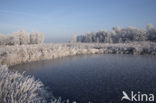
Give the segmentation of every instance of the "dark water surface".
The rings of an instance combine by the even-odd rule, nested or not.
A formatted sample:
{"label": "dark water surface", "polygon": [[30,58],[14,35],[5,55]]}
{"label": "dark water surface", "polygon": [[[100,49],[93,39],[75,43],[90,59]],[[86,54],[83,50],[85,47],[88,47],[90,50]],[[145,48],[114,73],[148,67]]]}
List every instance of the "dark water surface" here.
{"label": "dark water surface", "polygon": [[44,61],[30,63],[18,65],[10,68],[21,72],[26,71],[27,74],[33,75],[36,79],[40,79],[45,85],[49,87],[49,91],[53,92],[54,96],[60,96],[64,99],[68,99],[77,101],[79,103],[86,103],[89,101],[92,103],[121,103],[122,91],[126,91],[128,93],[132,92],[130,91],[145,93],[149,94],[152,93],[156,95],[156,56],[145,56],[125,55],[112,55],[104,54],[100,55],[92,55],[80,56],[66,57],[59,59]]}

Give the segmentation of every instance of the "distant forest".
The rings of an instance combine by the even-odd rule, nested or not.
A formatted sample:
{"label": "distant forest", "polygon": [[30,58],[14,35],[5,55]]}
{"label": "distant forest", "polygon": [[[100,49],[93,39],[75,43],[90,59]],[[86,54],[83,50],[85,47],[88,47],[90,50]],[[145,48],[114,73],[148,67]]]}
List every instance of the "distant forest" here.
{"label": "distant forest", "polygon": [[149,24],[148,23],[146,31],[145,29],[134,28],[134,27],[121,28],[117,26],[112,28],[110,31],[102,30],[101,30],[97,32],[92,32],[88,33],[85,35],[80,35],[78,36],[74,35],[71,42],[80,42],[84,43],[82,42],[91,43],[126,43],[136,41],[149,41],[156,42],[156,27],[155,27],[151,24]]}

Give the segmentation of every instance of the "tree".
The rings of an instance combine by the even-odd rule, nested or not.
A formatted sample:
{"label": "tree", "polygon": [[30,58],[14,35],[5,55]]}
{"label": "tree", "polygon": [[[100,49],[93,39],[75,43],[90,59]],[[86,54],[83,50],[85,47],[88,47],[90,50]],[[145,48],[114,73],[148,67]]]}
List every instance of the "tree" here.
{"label": "tree", "polygon": [[20,31],[14,33],[14,44],[20,44],[18,45],[27,44],[29,43],[29,36],[24,30],[20,30]]}
{"label": "tree", "polygon": [[118,42],[123,43],[127,42],[142,41],[146,41],[148,40],[156,42],[156,28],[154,28],[150,23],[147,27],[147,30],[143,29],[136,28],[132,27],[122,28],[121,30],[121,28],[117,26],[112,28],[113,29],[109,31],[101,30],[97,32],[94,32],[88,33],[85,35],[77,36],[78,43],[79,42],[92,42],[109,43],[120,43]]}
{"label": "tree", "polygon": [[77,40],[77,36],[75,34],[72,38],[71,42],[73,43],[78,42]]}
{"label": "tree", "polygon": [[44,34],[42,33],[36,32],[32,32],[30,35],[23,30],[21,30],[17,32],[12,33],[14,34],[12,35],[6,35],[0,34],[0,45],[19,45],[34,44],[39,44],[44,42]]}
{"label": "tree", "polygon": [[30,35],[30,44],[38,44],[43,43],[44,39],[44,37],[43,33],[36,32],[32,32]]}
{"label": "tree", "polygon": [[7,40],[7,36],[3,34],[0,34],[0,45],[6,45]]}
{"label": "tree", "polygon": [[156,28],[154,28],[152,24],[148,24],[147,26],[147,30],[148,40],[156,42]]}

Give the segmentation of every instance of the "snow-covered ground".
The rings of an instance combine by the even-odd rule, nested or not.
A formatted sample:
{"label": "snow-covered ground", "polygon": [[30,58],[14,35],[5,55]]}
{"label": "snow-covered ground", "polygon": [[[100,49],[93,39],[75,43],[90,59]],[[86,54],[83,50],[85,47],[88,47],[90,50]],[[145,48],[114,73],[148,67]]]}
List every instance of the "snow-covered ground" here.
{"label": "snow-covered ground", "polygon": [[51,43],[47,44],[43,44],[25,45],[7,46],[1,46],[0,49],[0,62],[1,64],[5,64],[9,66],[12,65],[23,63],[35,61],[53,59],[58,58],[66,56],[80,55],[85,54],[106,54],[111,53],[116,54],[128,54],[147,55],[156,55],[156,43],[152,42],[133,42],[131,43],[119,43],[115,44],[101,43],[102,44],[96,43],[63,43],[53,44]]}

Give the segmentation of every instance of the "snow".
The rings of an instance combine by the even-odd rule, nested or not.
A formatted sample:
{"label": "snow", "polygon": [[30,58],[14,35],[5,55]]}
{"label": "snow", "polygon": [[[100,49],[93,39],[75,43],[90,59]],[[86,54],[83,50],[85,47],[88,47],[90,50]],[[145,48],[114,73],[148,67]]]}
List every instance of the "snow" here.
{"label": "snow", "polygon": [[66,56],[80,55],[89,54],[125,54],[144,55],[156,55],[156,43],[154,42],[132,42],[130,43],[114,43],[116,44],[110,43],[67,43],[49,43],[29,45],[24,45],[6,46],[1,46],[0,49],[0,63],[8,65],[8,66],[13,65],[30,62],[35,61],[52,59],[65,57]]}

